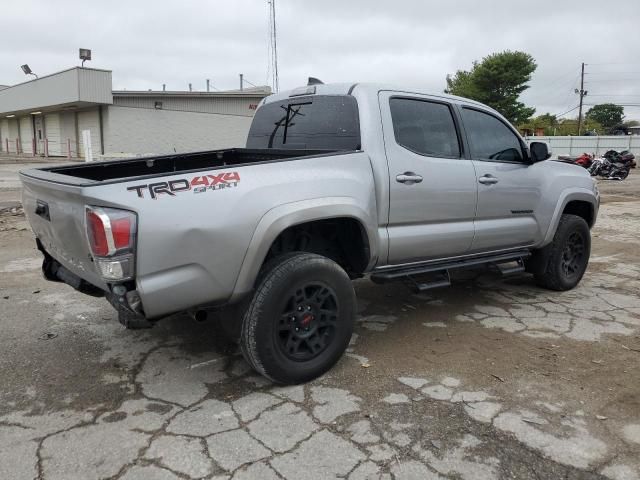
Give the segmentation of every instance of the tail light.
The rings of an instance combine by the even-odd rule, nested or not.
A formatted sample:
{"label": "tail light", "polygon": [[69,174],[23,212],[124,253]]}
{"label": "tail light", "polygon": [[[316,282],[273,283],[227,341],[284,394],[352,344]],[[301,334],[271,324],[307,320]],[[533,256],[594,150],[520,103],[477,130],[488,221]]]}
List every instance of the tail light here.
{"label": "tail light", "polygon": [[137,218],[135,213],[129,211],[109,208],[95,207],[86,207],[86,229],[89,246],[102,277],[108,281],[118,281],[130,279],[134,274],[134,255],[137,226]]}

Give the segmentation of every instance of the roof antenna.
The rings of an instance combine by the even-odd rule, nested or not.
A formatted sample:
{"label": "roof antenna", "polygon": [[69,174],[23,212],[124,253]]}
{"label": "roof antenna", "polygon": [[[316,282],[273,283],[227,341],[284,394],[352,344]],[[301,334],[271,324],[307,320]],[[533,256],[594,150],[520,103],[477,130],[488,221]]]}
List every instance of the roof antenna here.
{"label": "roof antenna", "polygon": [[308,77],[308,81],[307,85],[309,86],[314,85],[320,85],[325,83],[320,80],[320,79],[313,77]]}

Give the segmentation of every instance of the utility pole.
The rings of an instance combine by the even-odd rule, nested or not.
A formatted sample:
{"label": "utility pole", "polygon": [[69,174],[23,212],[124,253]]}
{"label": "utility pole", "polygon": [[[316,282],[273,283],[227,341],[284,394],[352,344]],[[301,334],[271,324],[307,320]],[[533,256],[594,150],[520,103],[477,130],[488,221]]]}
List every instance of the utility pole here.
{"label": "utility pole", "polygon": [[583,103],[583,99],[587,94],[588,92],[584,90],[585,63],[583,62],[581,66],[581,79],[580,90],[575,89],[575,93],[580,95],[579,106],[578,129],[578,136],[580,136],[582,131],[582,117]]}
{"label": "utility pole", "polygon": [[243,74],[241,73],[239,74],[240,84],[240,91],[243,91]]}

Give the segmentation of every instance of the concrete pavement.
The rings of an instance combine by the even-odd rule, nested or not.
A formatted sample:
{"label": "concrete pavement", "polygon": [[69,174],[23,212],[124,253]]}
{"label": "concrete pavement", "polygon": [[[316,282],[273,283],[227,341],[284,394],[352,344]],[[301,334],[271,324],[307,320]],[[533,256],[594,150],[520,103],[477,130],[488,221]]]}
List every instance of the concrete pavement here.
{"label": "concrete pavement", "polygon": [[503,279],[486,272],[469,272],[456,276],[453,287],[416,296],[400,285],[377,286],[363,279],[356,284],[359,306],[358,325],[347,355],[324,377],[303,386],[279,388],[253,373],[235,347],[220,336],[214,323],[197,324],[184,315],[172,316],[148,331],[126,331],[117,322],[115,312],[104,300],[87,297],[62,284],[45,282],[38,271],[41,259],[22,215],[0,214],[0,478],[15,479],[284,479],[545,479],[550,478],[640,480],[640,252],[640,196],[634,170],[622,192],[618,183],[603,185],[605,199],[595,231],[591,264],[582,284],[573,291],[560,293],[538,289],[527,274]]}

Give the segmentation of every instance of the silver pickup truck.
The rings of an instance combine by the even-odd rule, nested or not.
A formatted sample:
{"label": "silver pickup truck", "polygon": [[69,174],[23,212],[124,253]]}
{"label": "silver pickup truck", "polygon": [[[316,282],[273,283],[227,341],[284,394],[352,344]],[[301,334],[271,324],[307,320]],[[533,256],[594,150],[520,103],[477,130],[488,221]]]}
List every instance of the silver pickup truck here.
{"label": "silver pickup truck", "polygon": [[43,270],[46,279],[64,282],[83,292],[105,297],[114,305],[124,326],[140,328],[174,312],[188,312],[200,320],[215,310],[222,311],[227,330],[234,331],[248,362],[260,373],[279,383],[299,383],[313,378],[330,369],[348,345],[354,322],[356,300],[351,280],[367,275],[375,282],[403,281],[420,291],[450,284],[450,270],[488,265],[506,273],[529,271],[541,287],[557,290],[573,289],[586,271],[590,250],[590,232],[600,207],[598,189],[584,168],[551,160],[546,143],[526,144],[506,119],[484,105],[462,98],[368,84],[314,84],[267,97],[259,106],[248,135],[246,148],[241,148],[32,169],[21,172],[24,208],[44,257]]}

